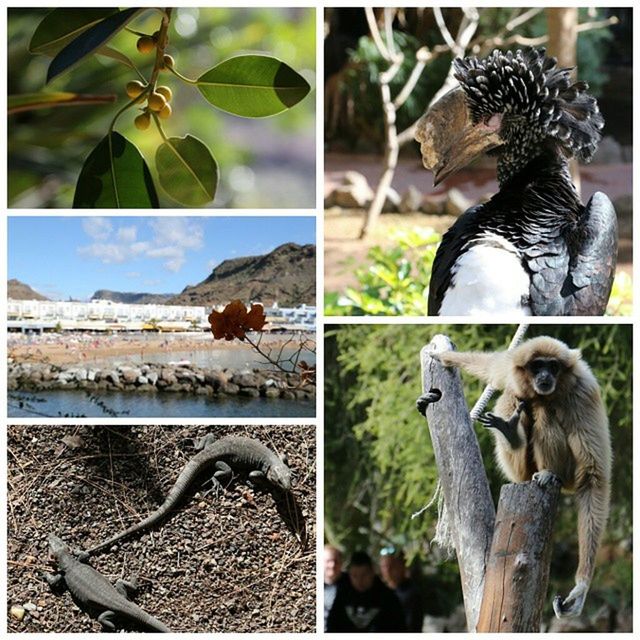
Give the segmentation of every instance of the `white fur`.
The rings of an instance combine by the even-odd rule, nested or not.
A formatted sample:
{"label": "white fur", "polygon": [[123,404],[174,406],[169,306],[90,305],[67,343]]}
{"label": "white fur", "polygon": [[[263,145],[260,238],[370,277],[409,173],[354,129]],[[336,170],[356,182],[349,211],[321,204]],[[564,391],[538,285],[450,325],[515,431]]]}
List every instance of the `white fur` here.
{"label": "white fur", "polygon": [[452,284],[445,295],[438,315],[462,316],[471,315],[483,316],[498,314],[514,314],[522,316],[532,315],[528,305],[523,306],[522,301],[528,299],[530,282],[528,275],[521,264],[514,246],[502,238],[491,236],[490,240],[500,243],[500,247],[479,244],[472,247],[457,260],[453,268]]}

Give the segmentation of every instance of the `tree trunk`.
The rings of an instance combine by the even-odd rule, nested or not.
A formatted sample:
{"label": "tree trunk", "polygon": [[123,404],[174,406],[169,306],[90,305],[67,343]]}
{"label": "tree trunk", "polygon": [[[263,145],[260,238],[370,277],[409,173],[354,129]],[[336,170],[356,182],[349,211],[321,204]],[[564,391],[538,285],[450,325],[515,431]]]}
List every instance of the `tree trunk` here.
{"label": "tree trunk", "polygon": [[502,487],[489,559],[486,572],[484,591],[477,628],[478,632],[539,632],[542,611],[547,591],[553,531],[560,493],[560,483],[552,483],[543,488],[534,482],[509,484]]}
{"label": "tree trunk", "polygon": [[445,502],[448,527],[457,555],[460,571],[468,630],[473,631],[476,626],[482,597],[487,557],[493,531],[495,511],[477,439],[473,430],[463,392],[460,375],[457,369],[447,368],[431,357],[431,353],[451,350],[453,346],[450,340],[442,335],[437,335],[421,352],[423,393],[437,388],[442,394],[440,400],[429,405],[426,414]]}

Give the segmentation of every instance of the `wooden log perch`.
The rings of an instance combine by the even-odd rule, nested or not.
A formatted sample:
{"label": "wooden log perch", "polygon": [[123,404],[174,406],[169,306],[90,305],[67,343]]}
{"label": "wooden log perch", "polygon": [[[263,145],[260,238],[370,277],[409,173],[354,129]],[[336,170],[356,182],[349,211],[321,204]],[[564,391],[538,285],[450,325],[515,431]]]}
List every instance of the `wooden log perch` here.
{"label": "wooden log perch", "polygon": [[547,592],[553,529],[560,496],[560,483],[551,483],[543,488],[534,482],[504,485],[501,490],[490,556],[487,567],[481,608],[477,626],[477,632],[539,632],[542,610]]}
{"label": "wooden log perch", "polygon": [[431,354],[453,349],[453,345],[446,336],[437,335],[421,351],[423,393],[437,388],[441,393],[440,400],[429,405],[426,414],[445,502],[448,524],[459,563],[468,631],[473,631],[476,627],[482,596],[486,564],[494,527],[495,511],[478,443],[469,416],[469,411],[464,397],[461,379],[457,369],[443,367]]}

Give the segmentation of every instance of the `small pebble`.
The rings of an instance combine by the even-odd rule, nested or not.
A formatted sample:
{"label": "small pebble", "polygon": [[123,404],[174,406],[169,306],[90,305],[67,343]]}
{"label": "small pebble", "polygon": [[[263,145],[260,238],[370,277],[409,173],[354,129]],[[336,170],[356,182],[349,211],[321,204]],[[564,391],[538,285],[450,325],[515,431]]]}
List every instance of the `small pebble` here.
{"label": "small pebble", "polygon": [[37,608],[36,604],[35,604],[31,602],[28,602],[23,605],[23,608],[27,611],[31,612],[36,610]]}
{"label": "small pebble", "polygon": [[19,621],[23,620],[26,612],[24,608],[19,606],[15,606],[11,607],[10,612],[11,616]]}

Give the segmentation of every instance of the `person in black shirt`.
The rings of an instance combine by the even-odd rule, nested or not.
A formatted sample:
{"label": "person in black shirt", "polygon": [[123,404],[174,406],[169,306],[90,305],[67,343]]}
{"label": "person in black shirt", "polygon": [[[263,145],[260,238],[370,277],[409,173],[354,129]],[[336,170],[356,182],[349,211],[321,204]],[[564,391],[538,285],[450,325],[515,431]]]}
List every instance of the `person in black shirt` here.
{"label": "person in black shirt", "polygon": [[380,557],[380,570],[382,578],[386,585],[394,591],[401,603],[403,609],[407,631],[412,632],[421,632],[424,618],[424,608],[422,596],[416,583],[410,578],[403,552],[392,547],[386,547],[381,550]]}
{"label": "person in black shirt", "polygon": [[366,552],[358,551],[353,554],[350,560],[348,571],[349,580],[338,587],[335,599],[327,619],[327,632],[401,632],[406,630],[402,607],[399,600],[392,590],[385,586],[381,579],[376,575],[372,560]]}

